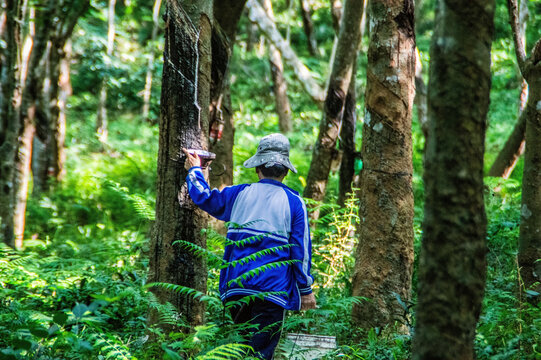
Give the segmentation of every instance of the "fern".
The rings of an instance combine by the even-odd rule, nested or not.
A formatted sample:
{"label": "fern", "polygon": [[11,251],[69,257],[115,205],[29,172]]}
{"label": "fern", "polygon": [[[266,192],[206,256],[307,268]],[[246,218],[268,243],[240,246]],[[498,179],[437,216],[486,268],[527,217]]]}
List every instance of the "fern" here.
{"label": "fern", "polygon": [[225,243],[226,246],[230,246],[243,247],[249,244],[254,244],[262,240],[267,236],[271,234],[269,233],[261,233],[263,234],[256,235],[240,240],[231,240],[226,238]]}
{"label": "fern", "polygon": [[211,350],[205,354],[196,357],[196,360],[224,360],[245,359],[247,354],[253,349],[250,346],[242,344],[232,343],[234,344],[225,344],[217,347]]}
{"label": "fern", "polygon": [[119,183],[106,179],[102,179],[105,186],[117,194],[123,199],[129,203],[130,203],[132,207],[138,216],[142,219],[151,221],[155,221],[155,211],[146,199],[140,195],[136,194],[131,194],[127,187],[122,187]]}
{"label": "fern", "polygon": [[249,271],[241,275],[236,278],[229,281],[227,285],[230,286],[236,284],[241,287],[243,287],[242,281],[252,277],[258,276],[261,273],[271,269],[275,269],[284,266],[289,266],[294,264],[300,262],[299,260],[286,260],[284,261],[274,262],[260,266]]}
{"label": "fern", "polygon": [[228,300],[225,305],[226,309],[233,307],[239,307],[245,304],[247,305],[254,301],[258,299],[260,300],[264,300],[266,296],[272,296],[270,295],[281,296],[287,296],[287,293],[283,291],[272,291],[270,292],[264,292],[246,296],[238,300],[234,301]]}
{"label": "fern", "polygon": [[150,283],[144,286],[144,288],[159,287],[169,291],[172,291],[182,295],[185,295],[204,302],[213,303],[220,302],[220,300],[213,296],[206,295],[202,292],[195,289],[176,284],[167,283],[159,282],[153,282],[155,283]]}
{"label": "fern", "polygon": [[178,244],[182,247],[189,250],[195,255],[201,257],[206,257],[210,258],[215,261],[219,263],[217,264],[222,264],[223,260],[217,255],[207,249],[204,248],[196,244],[186,241],[182,240],[178,240],[174,242],[173,241],[173,245]]}
{"label": "fern", "polygon": [[266,255],[269,255],[285,249],[288,249],[292,247],[296,246],[296,244],[285,244],[287,245],[283,245],[275,247],[264,249],[247,256],[224,265],[224,267],[242,265],[246,264],[249,262],[254,261]]}

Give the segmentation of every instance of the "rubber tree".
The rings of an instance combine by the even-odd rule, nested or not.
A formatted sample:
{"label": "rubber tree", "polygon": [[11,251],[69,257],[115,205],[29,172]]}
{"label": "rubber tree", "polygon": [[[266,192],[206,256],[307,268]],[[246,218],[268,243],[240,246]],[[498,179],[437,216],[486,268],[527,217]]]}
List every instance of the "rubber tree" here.
{"label": "rubber tree", "polygon": [[[166,283],[178,285],[206,292],[207,273],[205,260],[183,247],[177,240],[183,240],[205,248],[206,240],[201,230],[205,228],[207,223],[207,216],[195,206],[189,197],[185,180],[187,172],[184,168],[184,158],[181,148],[208,148],[208,136],[211,77],[211,47],[213,12],[213,1],[167,0],[165,4],[165,30],[164,63],[162,79],[161,112],[159,128],[159,147],[157,173],[156,217],[150,247],[150,258],[148,279],[149,283]],[[155,285],[153,292],[160,301],[169,302],[177,308],[181,316],[192,326],[204,323],[204,304],[198,300]],[[152,324],[158,323],[159,317],[156,312],[151,312],[148,320]]]}
{"label": "rubber tree", "polygon": [[235,42],[235,38],[239,22],[244,9],[246,0],[214,0],[214,7],[215,20],[213,30],[212,53],[212,74],[211,95],[210,128],[214,122],[223,122],[223,131],[221,140],[210,143],[210,150],[216,154],[216,159],[210,173],[210,182],[212,187],[222,188],[233,184],[233,151],[235,130],[231,97],[229,63]]}
{"label": "rubber tree", "polygon": [[437,2],[434,33],[431,45],[428,90],[428,142],[426,148],[424,181],[425,185],[425,201],[422,244],[419,263],[415,330],[413,342],[413,359],[475,359],[474,344],[476,325],[481,311],[486,277],[486,218],[483,194],[484,189],[483,178],[485,134],[491,82],[491,45],[493,37],[495,0],[457,1],[442,0]]}
{"label": "rubber tree", "polygon": [[367,85],[365,95],[365,114],[362,132],[363,136],[362,146],[363,166],[359,182],[359,211],[360,223],[358,227],[359,243],[356,250],[356,259],[353,277],[353,295],[367,297],[369,301],[353,308],[353,321],[364,327],[382,327],[395,322],[403,311],[396,295],[406,304],[411,298],[411,280],[413,265],[413,238],[412,143],[411,126],[414,95],[415,58],[414,7],[412,0],[390,2],[373,0],[368,2],[368,17],[370,21],[370,42],[368,50]]}
{"label": "rubber tree", "polygon": [[[303,196],[318,201],[323,201],[332,161],[338,156],[337,141],[340,131],[345,102],[360,41],[361,29],[361,22],[363,11],[363,0],[345,0],[343,14],[340,26],[336,56],[333,63],[326,95],[322,117],[320,121],[318,137],[314,146],[312,157]],[[318,217],[317,212],[312,212],[313,217]]]}
{"label": "rubber tree", "polygon": [[529,89],[528,100],[523,112],[525,124],[525,137],[526,143],[524,155],[524,167],[522,181],[522,197],[518,260],[521,278],[526,289],[535,286],[536,291],[541,292],[541,193],[541,143],[538,139],[541,139],[541,39],[534,45],[531,55],[527,58],[523,39],[518,31],[519,25],[519,20],[516,0],[508,0],[508,6],[518,64],[523,77],[528,84]]}

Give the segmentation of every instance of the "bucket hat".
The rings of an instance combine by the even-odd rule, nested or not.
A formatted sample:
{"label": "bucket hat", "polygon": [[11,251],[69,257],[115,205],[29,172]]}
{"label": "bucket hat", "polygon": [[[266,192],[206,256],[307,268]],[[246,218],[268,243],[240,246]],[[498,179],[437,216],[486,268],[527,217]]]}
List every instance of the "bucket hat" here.
{"label": "bucket hat", "polygon": [[244,162],[244,167],[251,168],[263,165],[270,167],[276,164],[280,164],[286,167],[295,173],[297,173],[296,168],[291,163],[289,157],[290,144],[288,139],[284,135],[277,133],[266,135],[261,139],[255,155]]}

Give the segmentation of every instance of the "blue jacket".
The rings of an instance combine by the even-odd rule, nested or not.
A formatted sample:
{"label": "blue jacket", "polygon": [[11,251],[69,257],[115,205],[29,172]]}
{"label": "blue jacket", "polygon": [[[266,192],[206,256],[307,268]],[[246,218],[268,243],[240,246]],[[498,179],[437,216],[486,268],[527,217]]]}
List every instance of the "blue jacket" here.
{"label": "blue jacket", "polygon": [[300,295],[310,295],[313,278],[310,274],[311,262],[311,242],[306,208],[303,200],[298,193],[281,183],[271,179],[264,179],[252,184],[245,184],[227,187],[220,191],[216,189],[211,190],[199,167],[191,167],[187,177],[188,191],[195,204],[203,210],[220,220],[228,222],[227,240],[224,253],[224,267],[221,271],[219,288],[222,301],[234,295],[250,295],[266,293],[264,298],[288,310],[300,310]]}

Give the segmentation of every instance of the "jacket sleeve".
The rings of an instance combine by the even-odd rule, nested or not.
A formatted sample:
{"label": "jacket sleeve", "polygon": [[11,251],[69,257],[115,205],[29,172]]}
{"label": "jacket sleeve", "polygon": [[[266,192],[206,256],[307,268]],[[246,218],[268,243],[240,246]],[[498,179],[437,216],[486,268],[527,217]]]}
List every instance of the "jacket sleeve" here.
{"label": "jacket sleeve", "polygon": [[291,258],[300,261],[293,265],[297,284],[301,295],[307,295],[312,293],[311,285],[313,284],[313,278],[310,273],[311,269],[311,260],[312,254],[310,233],[307,213],[304,201],[300,197],[293,208],[292,225],[290,239],[290,243],[296,245],[291,248]]}
{"label": "jacket sleeve", "polygon": [[188,173],[186,180],[189,194],[193,202],[200,208],[206,212],[220,220],[226,221],[230,220],[232,206],[237,195],[244,186],[244,185],[227,187],[220,191],[217,189],[211,189],[205,179],[201,168],[196,166],[191,168]]}

